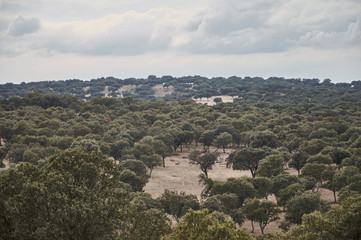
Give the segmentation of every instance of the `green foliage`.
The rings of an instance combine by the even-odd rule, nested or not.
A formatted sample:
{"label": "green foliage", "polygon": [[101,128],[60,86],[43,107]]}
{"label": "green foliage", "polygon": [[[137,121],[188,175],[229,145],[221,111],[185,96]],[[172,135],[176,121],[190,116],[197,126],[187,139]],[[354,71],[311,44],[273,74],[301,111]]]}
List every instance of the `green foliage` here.
{"label": "green foliage", "polygon": [[304,152],[297,152],[295,153],[294,153],[290,162],[289,163],[289,167],[291,167],[295,168],[298,172],[299,175],[300,171],[306,163],[306,161],[308,158],[308,154],[307,154]]}
{"label": "green foliage", "polygon": [[215,143],[216,141],[216,146],[218,147],[222,147],[224,154],[225,152],[226,147],[227,149],[228,143],[229,145],[232,141],[232,136],[231,134],[227,132],[224,132],[222,133],[216,138]]}
{"label": "green foliage", "polygon": [[244,207],[243,207],[246,218],[252,221],[252,233],[254,230],[253,225],[253,221],[258,223],[261,230],[262,234],[264,233],[264,228],[271,222],[275,221],[279,219],[278,215],[280,211],[276,206],[275,202],[265,200],[261,201],[259,199],[253,198],[255,199],[247,199],[244,203]]}
{"label": "green foliage", "polygon": [[[138,232],[144,232],[151,238],[159,238],[164,235],[159,232],[153,235],[144,226],[131,227],[143,217],[152,223],[150,214],[158,217],[153,221],[164,224],[164,232],[168,226],[162,219],[165,215],[157,209],[157,201],[150,201],[149,196],[134,197],[143,187],[149,177],[144,166],[148,167],[150,172],[163,161],[175,151],[201,142],[208,151],[211,145],[224,149],[231,144],[240,149],[231,153],[227,161],[233,169],[250,170],[253,176],[272,176],[272,181],[267,178],[233,179],[221,182],[203,178],[205,185],[203,196],[209,196],[210,205],[224,211],[240,224],[243,220],[241,205],[246,197],[266,198],[272,189],[280,205],[292,196],[298,197],[300,189],[313,190],[316,180],[334,192],[335,200],[338,193],[340,204],[349,197],[361,195],[360,124],[360,88],[346,84],[331,84],[328,80],[321,83],[315,79],[293,79],[271,78],[266,81],[261,78],[240,78],[236,77],[207,79],[199,76],[175,78],[169,76],[161,77],[151,76],[147,79],[128,79],[104,78],[87,81],[76,80],[22,84],[8,84],[0,86],[0,103],[0,160],[7,159],[13,167],[19,163],[26,162],[36,165],[39,169],[17,174],[19,181],[6,182],[4,189],[19,189],[15,195],[7,195],[1,191],[1,209],[5,209],[13,219],[19,219],[16,239],[43,239],[51,233],[58,238],[67,239],[60,230],[70,226],[54,227],[62,220],[69,218],[69,224],[79,223],[79,230],[85,217],[93,221],[92,214],[99,215],[102,220],[96,220],[93,225],[98,227],[110,210],[99,213],[108,201],[106,197],[93,196],[88,188],[89,180],[84,180],[86,187],[67,180],[70,175],[82,175],[76,181],[81,182],[85,179],[98,178],[91,164],[80,167],[70,165],[65,171],[46,173],[52,153],[72,147],[82,149],[90,154],[106,154],[105,160],[112,156],[118,164],[115,189],[119,194],[119,203],[107,220],[110,225],[105,224],[104,228],[122,231],[128,239],[143,237]],[[303,176],[298,177],[279,173],[279,158],[275,167],[269,160],[275,152],[266,148],[250,148],[263,146],[278,147],[276,154],[281,153],[284,164],[290,159],[289,166],[303,172]],[[222,103],[212,106],[198,104],[189,98],[199,96],[210,97],[220,93],[243,97],[235,99],[235,103]],[[120,99],[96,97],[107,85],[111,96],[118,96],[116,92],[121,86],[137,85]],[[156,101],[152,95],[152,87],[159,84],[174,89],[174,93]],[[58,203],[61,214],[56,223],[54,215],[44,216],[42,209]],[[116,238],[117,232],[110,230],[107,236],[94,234],[94,238],[111,239]],[[32,92],[75,94],[80,97],[70,96],[44,95],[37,93],[25,94]],[[129,194],[125,192],[130,190],[134,206],[129,206]],[[318,164],[318,172],[311,166],[306,164]],[[130,217],[138,211],[140,219]],[[217,213],[219,220],[224,221],[224,215]],[[14,227],[0,227],[11,232]],[[129,162],[125,159],[137,159],[137,163]],[[0,221],[5,224],[4,210]],[[4,177],[13,170],[1,172]],[[12,202],[4,208],[4,200]],[[337,163],[338,171],[329,162]],[[48,217],[50,221],[44,224],[42,220]],[[128,206],[130,215],[124,214]],[[118,215],[118,221],[114,220],[113,215]],[[86,238],[76,234],[74,238]],[[56,212],[51,207],[46,210]],[[26,96],[21,98],[9,95]],[[78,216],[79,221],[72,220]],[[20,237],[29,234],[34,236]],[[54,183],[52,188],[48,182]]]}
{"label": "green foliage", "polygon": [[286,220],[292,222],[290,223],[301,224],[302,222],[302,217],[304,214],[308,214],[313,212],[314,211],[319,211],[324,212],[328,210],[329,208],[329,203],[327,203],[321,199],[319,195],[312,193],[304,193],[301,195],[297,195],[288,201],[286,205],[286,214],[285,218]]}
{"label": "green foliage", "polygon": [[229,220],[225,220],[222,224],[217,218],[215,212],[210,214],[209,214],[207,209],[198,211],[194,211],[190,210],[186,215],[184,219],[180,221],[180,222],[173,233],[165,237],[165,239],[170,240],[197,239],[207,239],[212,240],[227,239],[232,240],[241,239],[248,240],[254,239],[245,229],[241,228],[236,229],[234,224],[235,223]]}
{"label": "green foliage", "polygon": [[257,193],[257,192],[254,186],[245,178],[228,178],[226,182],[224,182],[214,181],[209,191],[210,196],[216,195],[219,194],[234,194],[238,197],[237,206],[237,207],[241,207],[243,203],[246,198],[255,197]]}
{"label": "green foliage", "polygon": [[327,166],[325,164],[319,163],[308,163],[303,167],[302,171],[302,175],[304,176],[308,176],[314,178],[317,183],[319,183],[319,185],[317,185],[317,190],[319,186],[322,185],[323,177],[323,173],[326,169]]}
{"label": "green foliage", "polygon": [[192,195],[188,195],[183,192],[179,193],[175,191],[170,191],[166,189],[164,192],[158,199],[164,211],[170,215],[177,221],[184,215],[186,214],[189,209],[197,210],[200,209],[200,205],[198,200],[196,196]]}
{"label": "green foliage", "polygon": [[191,152],[188,157],[190,161],[191,162],[199,165],[202,171],[205,175],[207,178],[208,176],[208,170],[211,170],[213,165],[216,163],[218,156],[218,154],[216,153],[212,153],[208,152],[202,155],[201,154],[199,151],[195,150],[196,151]]}
{"label": "green foliage", "polygon": [[273,182],[270,178],[264,177],[256,177],[254,178],[250,178],[248,179],[252,184],[256,190],[257,192],[257,197],[260,198],[266,198],[267,200],[268,195],[272,194]]}
{"label": "green foliage", "polygon": [[284,158],[280,155],[271,155],[259,161],[259,165],[257,171],[259,176],[271,178],[271,177],[276,176],[281,173],[283,172],[283,168]]}
{"label": "green foliage", "polygon": [[299,183],[294,183],[279,191],[279,196],[277,200],[277,202],[279,206],[283,206],[285,207],[289,200],[298,195],[301,195],[305,190],[303,186]]}
{"label": "green foliage", "polygon": [[100,239],[116,237],[121,212],[126,204],[127,194],[119,187],[119,173],[115,165],[100,154],[94,152],[90,154],[76,149],[65,151],[53,156],[48,163],[41,170],[29,164],[23,164],[0,177],[1,194],[0,203],[1,226],[0,235],[2,239],[36,239],[53,238],[72,239],[77,238]]}
{"label": "green foliage", "polygon": [[279,196],[280,190],[284,189],[291,185],[300,181],[297,177],[286,173],[282,173],[273,178],[272,177],[273,182],[273,186],[272,191],[274,193],[277,199]]}
{"label": "green foliage", "polygon": [[258,167],[259,161],[268,155],[268,151],[267,149],[257,148],[244,148],[233,152],[228,156],[227,161],[227,165],[232,167],[235,170],[250,170],[253,178],[256,176],[256,172]]}
{"label": "green foliage", "polygon": [[294,228],[286,235],[284,239],[304,239],[308,240],[317,239],[329,239],[333,240],[340,239],[361,239],[361,231],[359,227],[361,223],[361,196],[353,198],[349,198],[343,202],[338,206],[333,207],[330,211],[323,215],[318,210],[310,214],[302,216],[302,224]]}
{"label": "green foliage", "polygon": [[273,132],[269,131],[260,131],[262,132],[257,132],[253,133],[250,137],[251,143],[251,147],[256,148],[260,148],[266,146],[272,148],[276,148],[279,144],[277,138],[277,137]]}
{"label": "green foliage", "polygon": [[170,222],[166,215],[160,210],[153,208],[147,208],[145,204],[140,203],[136,203],[132,202],[127,208],[123,214],[124,214],[123,218],[125,218],[126,224],[121,225],[120,232],[120,239],[124,239],[135,240],[142,239],[157,240],[171,232]]}

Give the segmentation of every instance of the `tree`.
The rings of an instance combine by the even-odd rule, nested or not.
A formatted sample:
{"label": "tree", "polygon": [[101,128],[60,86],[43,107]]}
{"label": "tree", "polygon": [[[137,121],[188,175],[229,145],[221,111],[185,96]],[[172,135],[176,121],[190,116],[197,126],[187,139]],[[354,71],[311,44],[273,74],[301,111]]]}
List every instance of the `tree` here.
{"label": "tree", "polygon": [[294,183],[279,191],[279,196],[277,200],[278,205],[281,206],[285,207],[288,201],[294,197],[298,195],[301,195],[305,190],[303,186],[299,183]]}
{"label": "tree", "polygon": [[231,153],[227,159],[227,166],[231,165],[234,170],[250,170],[251,173],[253,178],[256,176],[256,172],[258,168],[259,161],[264,158],[267,154],[267,150],[259,148],[245,148],[238,150]]}
{"label": "tree", "polygon": [[273,182],[273,184],[272,193],[275,194],[275,197],[278,198],[281,189],[284,189],[292,184],[300,182],[299,178],[297,176],[291,175],[287,173],[283,173],[278,175],[277,176],[272,178]]}
{"label": "tree", "polygon": [[282,156],[280,155],[271,155],[259,161],[258,171],[257,169],[257,171],[259,176],[267,177],[269,178],[273,176],[277,176],[279,174],[283,172],[283,166],[284,160]]}
{"label": "tree", "polygon": [[338,166],[339,170],[341,165],[343,159],[344,159],[351,156],[351,155],[346,149],[340,148],[334,148],[329,154],[333,160],[333,162]]}
{"label": "tree", "polygon": [[324,179],[327,181],[326,186],[326,188],[330,189],[333,193],[334,197],[334,202],[336,203],[337,201],[336,192],[341,190],[341,189],[347,185],[347,178],[343,173],[342,171],[336,171],[336,170],[333,166],[329,166],[323,171],[322,175],[323,179]]}
{"label": "tree", "polygon": [[200,137],[199,141],[203,144],[205,151],[207,146],[208,150],[209,150],[209,148],[212,144],[213,140],[215,136],[215,132],[211,130],[207,130],[203,132]]}
{"label": "tree", "polygon": [[317,155],[310,156],[306,161],[308,163],[313,163],[328,164],[332,164],[332,158],[326,155],[321,154],[317,154]]}
{"label": "tree", "polygon": [[222,147],[223,151],[223,153],[225,153],[225,149],[228,147],[226,146],[232,142],[232,136],[231,134],[227,132],[224,132],[220,134],[216,139],[216,143],[217,147]]}
{"label": "tree", "polygon": [[333,208],[327,213],[326,212],[326,217],[331,218],[332,227],[330,230],[332,231],[336,239],[361,239],[361,231],[360,227],[361,221],[361,195],[356,197],[351,197],[341,202],[341,205],[337,206]]}
{"label": "tree", "polygon": [[86,153],[78,149],[70,149],[52,156],[47,164],[40,169],[28,164],[22,164],[18,167],[0,176],[0,186],[2,190],[0,194],[0,239],[48,239],[52,238],[73,239],[94,239],[115,238],[120,225],[124,208],[127,204],[128,194],[123,190],[119,188],[119,172],[113,162],[100,153]]}
{"label": "tree", "polygon": [[211,170],[213,165],[216,163],[218,156],[218,154],[216,153],[210,153],[208,152],[202,155],[201,154],[198,150],[194,150],[196,151],[191,152],[188,157],[190,161],[190,162],[198,164],[200,166],[201,170],[205,175],[207,179],[208,177],[208,170]]}
{"label": "tree", "polygon": [[270,178],[264,177],[256,177],[254,178],[250,178],[248,179],[253,185],[257,192],[257,197],[259,198],[263,198],[267,199],[268,195],[272,193],[273,183],[273,182]]}
{"label": "tree", "polygon": [[279,144],[277,138],[277,137],[273,132],[269,131],[263,131],[259,132],[256,132],[252,134],[250,138],[251,140],[251,147],[256,148],[260,148],[266,146],[272,148],[276,148]]}
{"label": "tree", "polygon": [[92,139],[84,139],[78,138],[80,139],[77,139],[72,143],[71,148],[78,148],[82,149],[82,150],[87,152],[98,151],[100,150],[100,147],[98,142]]}
{"label": "tree", "polygon": [[318,210],[316,211],[326,212],[329,208],[329,203],[328,203],[321,199],[319,195],[318,194],[310,193],[303,193],[302,195],[296,196],[289,200],[287,204],[286,205],[286,214],[285,219],[290,222],[296,224],[301,224],[302,222],[302,216],[305,214],[313,213],[312,212]]}
{"label": "tree", "polygon": [[241,225],[243,221],[242,215],[243,215],[240,211],[237,212],[238,206],[238,197],[236,194],[232,193],[226,193],[224,194],[218,194],[211,196],[206,199],[202,205],[202,208],[206,208],[211,212],[215,211],[227,214],[232,216],[232,218],[235,217],[237,221],[233,220],[236,222],[240,224]]}
{"label": "tree", "polygon": [[155,154],[153,148],[147,143],[139,143],[137,144],[136,144],[133,150],[133,154],[136,159],[140,160],[148,167],[150,171],[150,176],[155,166],[157,166],[161,165],[161,156],[157,154]]}
{"label": "tree", "polygon": [[318,192],[319,186],[322,186],[323,178],[323,172],[326,168],[326,166],[325,164],[315,163],[308,163],[303,167],[302,171],[302,175],[305,176],[309,176],[314,178],[318,184],[317,185],[317,190]]}
{"label": "tree", "polygon": [[327,213],[323,214],[318,211],[303,216],[301,225],[295,227],[285,235],[285,239],[303,239],[307,240],[320,239],[361,239],[361,233],[360,227],[361,221],[361,196],[349,198],[341,203],[341,204],[332,208]]}
{"label": "tree", "polygon": [[120,176],[119,178],[121,182],[128,184],[129,184],[133,191],[142,191],[144,186],[145,186],[148,181],[148,180],[136,175],[136,173],[128,169],[123,169],[125,170],[121,171]]}
{"label": "tree", "polygon": [[264,229],[270,222],[275,221],[279,219],[278,215],[280,211],[276,206],[274,202],[266,200],[260,201],[259,199],[253,198],[255,199],[247,199],[244,203],[244,207],[243,207],[245,215],[247,219],[251,220],[252,228],[252,232],[253,234],[254,230],[253,222],[258,222],[261,230],[262,234],[264,234]]}
{"label": "tree", "polygon": [[153,144],[154,149],[155,153],[161,156],[162,158],[162,162],[164,168],[165,166],[165,158],[170,156],[172,155],[172,151],[171,147],[166,145],[163,141],[159,140],[154,140],[152,144]]}
{"label": "tree", "polygon": [[166,189],[164,192],[158,199],[160,201],[161,205],[165,212],[169,214],[178,222],[180,218],[186,214],[189,209],[197,210],[200,209],[200,205],[198,200],[196,196],[194,195],[188,195],[183,192],[170,191]]}
{"label": "tree", "polygon": [[302,224],[294,227],[286,234],[285,239],[302,239],[306,240],[323,239],[336,239],[333,235],[330,230],[331,229],[331,225],[319,211],[315,211],[309,214],[305,214],[302,218]]}
{"label": "tree", "polygon": [[110,154],[115,160],[119,160],[123,157],[122,156],[126,149],[130,148],[130,142],[125,139],[120,139],[115,141],[110,144]]}
{"label": "tree", "polygon": [[222,102],[222,98],[221,97],[217,97],[212,100],[217,104]]}
{"label": "tree", "polygon": [[171,232],[170,221],[164,213],[164,212],[158,209],[152,208],[148,208],[145,204],[141,203],[137,203],[131,202],[131,203],[124,214],[125,214],[127,224],[122,225],[120,230],[121,234],[121,239],[137,240],[140,239],[158,240]]}
{"label": "tree", "polygon": [[296,169],[298,173],[299,176],[300,172],[300,171],[306,163],[307,159],[308,159],[308,155],[304,152],[298,152],[294,153],[290,162],[289,163],[289,167],[292,167]]}
{"label": "tree", "polygon": [[252,198],[256,196],[257,192],[254,186],[245,178],[228,178],[227,181],[223,182],[217,181],[213,181],[213,183],[210,190],[209,191],[209,195],[211,196],[219,194],[227,194],[225,193],[232,194],[236,194],[238,198],[237,204],[237,208],[240,208],[243,204],[244,200],[247,198]]}
{"label": "tree", "polygon": [[150,175],[151,175],[154,168],[154,167],[162,165],[161,164],[161,156],[157,154],[152,154],[150,155],[141,155],[140,160],[148,167],[150,171]]}
{"label": "tree", "polygon": [[172,240],[195,239],[202,239],[213,240],[226,239],[233,240],[240,239],[249,240],[254,239],[244,228],[240,228],[236,229],[234,222],[226,219],[222,224],[217,218],[216,212],[209,214],[207,209],[202,209],[204,210],[194,211],[190,210],[186,215],[184,219],[178,224],[174,232],[164,238],[167,240]]}

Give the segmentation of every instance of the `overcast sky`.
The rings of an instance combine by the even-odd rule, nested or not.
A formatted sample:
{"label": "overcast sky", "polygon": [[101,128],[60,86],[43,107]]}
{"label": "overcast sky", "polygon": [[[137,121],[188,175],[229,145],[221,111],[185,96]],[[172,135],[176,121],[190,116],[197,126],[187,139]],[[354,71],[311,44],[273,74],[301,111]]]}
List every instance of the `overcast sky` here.
{"label": "overcast sky", "polygon": [[171,75],[176,76],[200,75],[208,77],[251,76],[270,77],[274,76],[285,77],[330,79],[334,82],[350,82],[354,80],[361,80],[361,0],[193,0],[4,0],[0,0],[0,83],[12,82],[17,83],[34,81],[75,79],[89,80],[94,78],[111,76],[121,78]]}

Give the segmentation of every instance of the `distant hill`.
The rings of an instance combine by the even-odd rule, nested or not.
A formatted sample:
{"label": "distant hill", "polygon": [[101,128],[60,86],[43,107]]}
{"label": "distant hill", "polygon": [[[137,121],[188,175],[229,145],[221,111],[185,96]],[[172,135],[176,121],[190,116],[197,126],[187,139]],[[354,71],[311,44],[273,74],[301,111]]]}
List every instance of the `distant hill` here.
{"label": "distant hill", "polygon": [[351,83],[333,83],[328,79],[323,80],[322,82],[318,79],[288,79],[277,77],[273,77],[266,79],[258,77],[233,77],[225,78],[221,77],[213,78],[209,78],[198,76],[189,76],[176,78],[171,76],[165,76],[159,77],[151,75],[144,79],[138,79],[134,78],[120,79],[112,77],[102,78],[85,81],[76,79],[60,81],[45,81],[16,84],[10,83],[0,85],[0,98],[8,98],[14,96],[23,97],[29,93],[36,92],[43,94],[74,95],[84,100],[89,100],[95,97],[110,97],[117,98],[132,97],[150,101],[154,101],[160,99],[167,100],[174,99],[179,100],[209,98],[219,101],[219,96],[229,96],[233,97],[234,102],[243,103],[271,102],[276,103],[305,103],[309,102],[320,103],[344,101],[361,102],[361,81],[354,81]]}

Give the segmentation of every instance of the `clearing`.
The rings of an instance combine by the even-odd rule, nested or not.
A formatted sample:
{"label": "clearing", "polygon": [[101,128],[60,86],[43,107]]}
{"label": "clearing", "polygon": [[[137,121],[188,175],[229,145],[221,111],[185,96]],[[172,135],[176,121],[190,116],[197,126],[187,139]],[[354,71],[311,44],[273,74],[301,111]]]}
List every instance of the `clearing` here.
{"label": "clearing", "polygon": [[[161,195],[165,189],[196,195],[200,201],[201,199],[200,194],[204,188],[203,184],[199,184],[199,176],[202,172],[198,165],[190,164],[188,158],[188,154],[195,149],[202,151],[203,147],[199,145],[196,149],[193,145],[188,148],[183,147],[183,152],[178,151],[176,154],[170,157],[166,158],[166,168],[160,167],[154,168],[152,175],[144,189],[144,190],[155,198]],[[228,157],[229,153],[236,149],[226,149],[226,153],[223,153],[221,149],[217,151],[220,153],[219,160],[208,173],[209,178],[220,181],[224,181],[228,178],[233,177],[239,177],[246,176],[251,177],[250,171],[244,171],[234,170],[226,167],[225,159]],[[273,222],[266,226],[265,233],[270,233],[280,231],[282,230],[277,227],[284,219],[285,213],[281,213],[278,221]],[[322,198],[332,203],[333,201],[333,195],[332,191],[320,187],[319,192]],[[242,227],[245,227],[250,233],[251,229],[251,222],[247,220],[243,223]],[[255,235],[262,235],[258,225],[255,222]],[[297,170],[290,168],[285,171],[297,176]],[[272,194],[268,199],[274,201],[276,200]],[[211,152],[215,151],[215,147],[210,147]]]}

